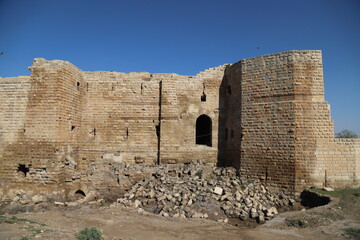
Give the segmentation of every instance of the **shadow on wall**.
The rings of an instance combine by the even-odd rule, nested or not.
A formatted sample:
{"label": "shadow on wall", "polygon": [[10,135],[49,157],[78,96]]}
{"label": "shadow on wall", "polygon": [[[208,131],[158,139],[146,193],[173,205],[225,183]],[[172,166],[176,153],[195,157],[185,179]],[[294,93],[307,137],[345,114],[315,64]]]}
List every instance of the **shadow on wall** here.
{"label": "shadow on wall", "polygon": [[238,171],[240,168],[241,142],[241,78],[241,74],[237,73],[241,71],[241,64],[234,64],[226,67],[224,76],[219,89],[219,115],[218,124],[219,122],[218,131],[218,161],[217,165],[220,167],[234,166]]}

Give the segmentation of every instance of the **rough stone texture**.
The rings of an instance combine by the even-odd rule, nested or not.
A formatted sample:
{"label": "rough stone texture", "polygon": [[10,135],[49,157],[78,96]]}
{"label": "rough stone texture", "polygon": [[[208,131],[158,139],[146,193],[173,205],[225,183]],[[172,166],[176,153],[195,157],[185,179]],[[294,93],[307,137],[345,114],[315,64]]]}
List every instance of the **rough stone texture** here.
{"label": "rough stone texture", "polygon": [[224,99],[224,114],[219,117],[226,128],[219,131],[227,131],[228,141],[223,145],[224,153],[223,160],[226,165],[233,165],[239,167],[242,175],[261,179],[268,184],[287,189],[291,192],[298,192],[306,187],[315,186],[320,187],[324,186],[340,187],[359,186],[359,159],[359,139],[345,140],[334,139],[333,124],[330,118],[330,107],[324,99],[323,77],[321,51],[289,51],[280,53],[243,60],[229,67],[226,71],[220,94],[220,99]]}
{"label": "rough stone texture", "polygon": [[232,65],[224,65],[206,70],[194,76],[183,76],[176,74],[97,72],[82,71],[69,62],[56,60],[35,59],[30,69],[32,73],[30,77],[0,78],[0,199],[12,199],[22,191],[32,195],[46,193],[59,200],[70,200],[78,190],[88,193],[92,191],[115,196],[132,185],[128,179],[135,182],[148,173],[133,168],[126,170],[128,163],[152,165],[161,164],[185,163],[200,160],[211,165],[235,166],[243,177],[258,178],[269,186],[280,187],[292,193],[301,191],[304,187],[317,186],[341,187],[360,186],[360,139],[334,139],[333,126],[330,116],[329,105],[324,100],[321,51],[288,51],[280,53],[242,60]]}
{"label": "rough stone texture", "polygon": [[252,220],[261,223],[274,217],[278,212],[277,207],[283,209],[291,209],[295,201],[288,196],[282,193],[275,194],[257,180],[241,179],[236,173],[236,169],[232,167],[225,168],[213,167],[196,162],[189,164],[164,165],[150,176],[139,181],[125,194],[123,198],[119,198],[112,206],[119,204],[137,208],[140,213],[145,211],[159,214],[165,217],[206,218],[224,222],[231,218],[243,220]]}

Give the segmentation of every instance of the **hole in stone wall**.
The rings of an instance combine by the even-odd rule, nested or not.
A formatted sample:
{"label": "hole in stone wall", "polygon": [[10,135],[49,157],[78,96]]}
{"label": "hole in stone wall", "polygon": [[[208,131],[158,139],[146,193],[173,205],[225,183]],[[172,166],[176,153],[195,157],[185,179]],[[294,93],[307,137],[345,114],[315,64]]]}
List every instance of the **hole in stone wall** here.
{"label": "hole in stone wall", "polygon": [[266,166],[265,171],[265,184],[267,184],[268,178],[268,169]]}
{"label": "hole in stone wall", "polygon": [[265,76],[265,80],[267,84],[269,81],[269,77],[267,73]]}
{"label": "hole in stone wall", "polygon": [[76,83],[77,89],[78,90],[80,90],[80,82],[78,82]]}
{"label": "hole in stone wall", "polygon": [[71,126],[71,131],[74,131],[75,130],[75,126]]}
{"label": "hole in stone wall", "polygon": [[206,87],[204,82],[203,84],[203,92],[201,97],[201,101],[204,102],[206,101],[206,97],[205,90]]}
{"label": "hole in stone wall", "polygon": [[127,127],[126,129],[126,139],[128,139],[129,133],[129,129]]}
{"label": "hole in stone wall", "polygon": [[141,95],[143,95],[143,83],[141,83]]}
{"label": "hole in stone wall", "polygon": [[328,204],[331,200],[330,197],[322,195],[313,191],[305,190],[300,194],[301,202],[300,202],[303,206],[311,208],[321,206]]}
{"label": "hole in stone wall", "polygon": [[80,190],[77,190],[75,193],[75,197],[79,199],[79,198],[83,198],[86,197],[86,193],[85,195],[84,191]]}
{"label": "hole in stone wall", "polygon": [[201,97],[201,102],[206,102],[206,95],[204,92]]}
{"label": "hole in stone wall", "polygon": [[230,96],[232,92],[231,90],[231,86],[229,86],[231,85],[227,86],[227,92]]}
{"label": "hole in stone wall", "polygon": [[18,167],[18,172],[22,172],[24,175],[25,178],[28,172],[29,172],[29,168],[26,167],[25,164],[19,164]]}
{"label": "hole in stone wall", "polygon": [[89,89],[89,83],[87,83],[86,86],[86,90],[88,93]]}
{"label": "hole in stone wall", "polygon": [[112,83],[111,91],[114,91],[115,89],[114,83],[113,85]]}
{"label": "hole in stone wall", "polygon": [[158,138],[160,135],[160,126],[158,125],[156,125],[156,134]]}

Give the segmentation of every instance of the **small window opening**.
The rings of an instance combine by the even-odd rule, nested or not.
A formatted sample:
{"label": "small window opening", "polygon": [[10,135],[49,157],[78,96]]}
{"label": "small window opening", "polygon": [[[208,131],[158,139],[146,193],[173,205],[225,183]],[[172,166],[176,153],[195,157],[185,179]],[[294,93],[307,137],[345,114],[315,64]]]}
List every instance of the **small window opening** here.
{"label": "small window opening", "polygon": [[231,88],[230,84],[227,88],[227,92],[230,96],[232,92],[231,90]]}
{"label": "small window opening", "polygon": [[78,199],[85,198],[86,196],[87,195],[83,192],[85,191],[79,190],[78,189],[75,193],[75,197]]}
{"label": "small window opening", "polygon": [[156,125],[156,134],[158,138],[160,135],[160,126],[158,125]]}
{"label": "small window opening", "polygon": [[225,128],[225,140],[228,140],[228,128]]}
{"label": "small window opening", "polygon": [[75,130],[75,126],[71,126],[71,131],[74,131]]}
{"label": "small window opening", "polygon": [[89,89],[89,83],[87,83],[86,86],[86,90],[88,93]]}
{"label": "small window opening", "polygon": [[29,172],[29,168],[27,167],[23,164],[19,164],[18,167],[18,172],[22,172],[24,175],[25,178],[28,172]]}
{"label": "small window opening", "polygon": [[96,136],[96,128],[94,127],[90,132],[89,130],[89,134],[90,134],[94,136]]}
{"label": "small window opening", "polygon": [[77,85],[77,90],[80,90],[80,82],[77,82],[76,87]]}
{"label": "small window opening", "polygon": [[201,102],[206,102],[206,95],[204,92],[201,97]]}
{"label": "small window opening", "polygon": [[267,84],[269,81],[269,77],[267,73],[265,76],[265,80]]}
{"label": "small window opening", "polygon": [[126,139],[128,139],[129,133],[129,129],[127,127],[126,129]]}
{"label": "small window opening", "polygon": [[201,97],[201,100],[202,102],[206,102],[206,98],[205,89],[206,85],[205,87],[205,83],[203,83],[203,93]]}
{"label": "small window opening", "polygon": [[268,178],[268,167],[266,167],[265,170],[265,184],[267,184]]}

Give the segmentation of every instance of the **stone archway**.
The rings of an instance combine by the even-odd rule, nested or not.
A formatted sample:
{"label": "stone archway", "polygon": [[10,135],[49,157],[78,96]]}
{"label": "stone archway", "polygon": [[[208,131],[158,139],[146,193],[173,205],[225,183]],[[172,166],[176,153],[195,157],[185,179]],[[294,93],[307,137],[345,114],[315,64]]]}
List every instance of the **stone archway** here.
{"label": "stone archway", "polygon": [[211,148],[212,144],[212,121],[210,117],[206,115],[202,115],[198,117],[196,121],[196,144],[210,146]]}

